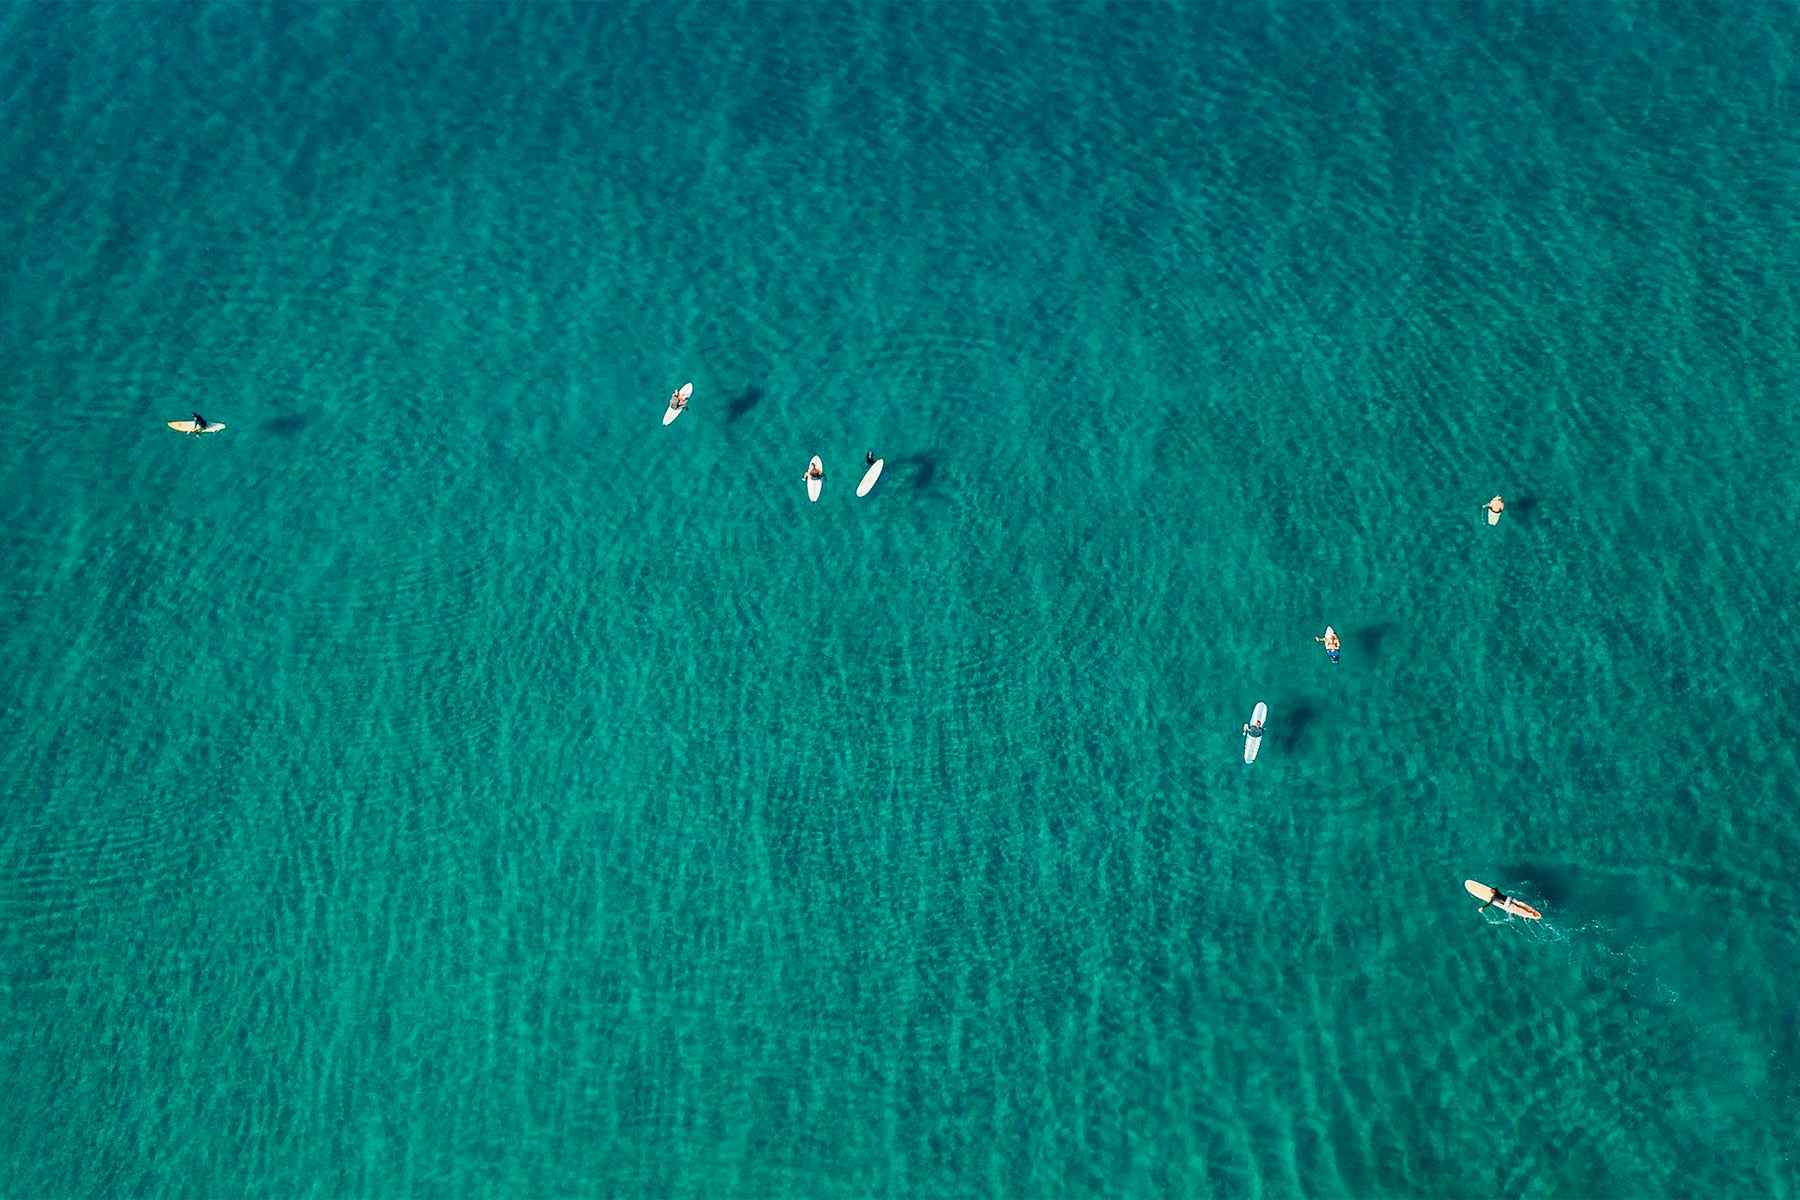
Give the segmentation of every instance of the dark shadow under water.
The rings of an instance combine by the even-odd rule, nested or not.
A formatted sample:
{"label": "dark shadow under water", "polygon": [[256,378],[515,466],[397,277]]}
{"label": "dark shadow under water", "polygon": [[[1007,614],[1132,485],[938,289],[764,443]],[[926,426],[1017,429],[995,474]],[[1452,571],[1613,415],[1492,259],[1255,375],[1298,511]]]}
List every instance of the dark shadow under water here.
{"label": "dark shadow under water", "polygon": [[1350,630],[1345,638],[1344,651],[1346,655],[1354,654],[1357,659],[1373,663],[1381,658],[1383,644],[1395,628],[1394,623],[1384,621]]}
{"label": "dark shadow under water", "polygon": [[913,489],[921,491],[929,489],[932,485],[938,470],[938,460],[934,452],[925,451],[894,459],[894,465],[912,468],[910,473]]}
{"label": "dark shadow under water", "polygon": [[763,389],[755,385],[748,385],[730,400],[726,412],[726,423],[734,423],[754,409],[763,400],[765,393]]}
{"label": "dark shadow under water", "polygon": [[1282,741],[1297,750],[1306,748],[1311,739],[1311,733],[1321,714],[1317,705],[1307,697],[1289,702],[1285,709],[1279,712],[1272,707],[1269,716],[1270,733],[1280,731]]}
{"label": "dark shadow under water", "polygon": [[313,422],[315,413],[309,412],[295,412],[275,416],[264,421],[260,427],[264,432],[291,437],[299,434]]}

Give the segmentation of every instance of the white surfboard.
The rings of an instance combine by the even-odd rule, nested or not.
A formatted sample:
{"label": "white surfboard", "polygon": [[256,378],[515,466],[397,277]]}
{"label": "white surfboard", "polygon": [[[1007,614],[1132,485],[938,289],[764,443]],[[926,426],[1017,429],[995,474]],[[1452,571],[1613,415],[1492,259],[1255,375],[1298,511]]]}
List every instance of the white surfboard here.
{"label": "white surfboard", "polygon": [[180,432],[198,434],[211,433],[223,430],[227,426],[222,422],[211,422],[203,428],[191,420],[167,421],[167,427]]}
{"label": "white surfboard", "polygon": [[[1253,734],[1245,734],[1244,761],[1247,765],[1254,762],[1260,750],[1263,734]],[[1253,726],[1262,726],[1267,720],[1267,704],[1259,701],[1255,706],[1250,723]]]}
{"label": "white surfboard", "polygon": [[662,423],[666,426],[672,423],[685,409],[685,403],[679,405],[674,402],[677,398],[684,402],[690,398],[693,392],[694,384],[690,381],[682,386],[671,398],[670,404],[664,415]]}
{"label": "white surfboard", "polygon": [[[809,500],[815,502],[819,499],[822,489],[822,459],[816,455],[810,459],[808,472],[805,479]],[[812,473],[814,468],[820,469],[821,475],[816,478]]]}
{"label": "white surfboard", "polygon": [[878,457],[867,469],[856,489],[856,496],[861,497],[866,496],[876,483],[882,472],[886,460]]}

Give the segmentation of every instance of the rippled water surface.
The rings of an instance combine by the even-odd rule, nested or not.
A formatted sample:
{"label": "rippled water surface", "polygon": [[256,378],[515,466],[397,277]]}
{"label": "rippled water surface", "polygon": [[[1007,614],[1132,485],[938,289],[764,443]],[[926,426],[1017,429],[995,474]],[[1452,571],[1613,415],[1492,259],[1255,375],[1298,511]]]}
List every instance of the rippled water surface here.
{"label": "rippled water surface", "polygon": [[[15,424],[0,452],[7,739],[0,747],[0,1191],[3,1195],[1438,1196],[1795,1195],[1800,937],[1787,867],[1800,852],[1795,641],[1800,16],[1790,4],[1112,4],[78,5],[0,2],[0,378]],[[1541,926],[1476,913],[1466,876],[1542,907]],[[1258,699],[1271,707],[1265,749],[1246,771],[1238,729]],[[196,409],[229,428],[198,439],[162,427]],[[868,447],[888,461],[871,497],[851,495]],[[690,413],[663,429],[664,396],[691,378]],[[1310,639],[1329,621],[1346,639],[1336,668]],[[828,480],[809,506],[799,476],[818,452]]]}

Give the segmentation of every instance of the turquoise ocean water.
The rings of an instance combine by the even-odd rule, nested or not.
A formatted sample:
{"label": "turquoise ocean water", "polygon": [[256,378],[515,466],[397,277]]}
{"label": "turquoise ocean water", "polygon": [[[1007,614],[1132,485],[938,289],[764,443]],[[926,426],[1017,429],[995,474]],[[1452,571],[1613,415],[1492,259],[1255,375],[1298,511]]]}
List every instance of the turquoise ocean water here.
{"label": "turquoise ocean water", "polygon": [[[0,379],[15,431],[0,447],[7,739],[0,749],[0,1193],[9,1196],[1797,1196],[1800,1083],[1796,597],[1800,359],[1800,12],[1790,3],[771,4],[62,4],[0,3]],[[1541,926],[1476,913],[1465,876],[1513,890],[1546,911]],[[1246,771],[1238,729],[1258,699],[1271,707],[1262,759]],[[162,428],[196,409],[230,428],[198,440]],[[850,494],[868,447],[888,460],[870,498]],[[807,505],[799,476],[814,452],[828,467],[823,500]],[[664,430],[664,397],[691,378],[692,411]],[[1346,637],[1338,668],[1310,640],[1329,621]]]}

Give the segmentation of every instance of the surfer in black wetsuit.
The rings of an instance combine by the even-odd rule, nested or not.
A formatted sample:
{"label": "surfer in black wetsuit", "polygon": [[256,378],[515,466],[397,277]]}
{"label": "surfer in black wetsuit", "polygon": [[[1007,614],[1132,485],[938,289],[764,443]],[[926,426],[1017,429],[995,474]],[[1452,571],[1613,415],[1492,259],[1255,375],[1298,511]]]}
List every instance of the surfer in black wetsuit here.
{"label": "surfer in black wetsuit", "polygon": [[203,432],[208,428],[210,423],[198,412],[193,412],[191,416],[196,428],[195,432]]}
{"label": "surfer in black wetsuit", "polygon": [[866,452],[865,459],[865,464],[868,466],[873,466],[876,461],[876,457],[872,449]]}

